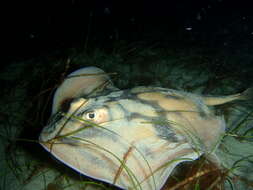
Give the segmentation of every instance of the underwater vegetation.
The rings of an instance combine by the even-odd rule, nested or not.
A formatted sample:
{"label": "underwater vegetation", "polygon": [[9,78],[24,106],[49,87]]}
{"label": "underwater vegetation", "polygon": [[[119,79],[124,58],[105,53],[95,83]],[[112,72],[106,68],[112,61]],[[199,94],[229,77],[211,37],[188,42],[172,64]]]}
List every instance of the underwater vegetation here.
{"label": "underwater vegetation", "polygon": [[[64,165],[68,165],[67,161],[62,163],[49,156],[62,138],[62,144],[67,143],[74,147],[77,140],[86,146],[93,141],[88,142],[85,138],[78,136],[78,132],[84,132],[88,129],[89,135],[93,135],[92,129],[106,130],[108,134],[113,133],[112,129],[108,130],[93,122],[94,112],[84,112],[76,117],[68,112],[63,112],[59,117],[66,118],[86,124],[87,129],[80,129],[76,128],[56,138],[51,137],[45,140],[54,140],[48,147],[48,152],[38,145],[42,141],[37,139],[43,127],[47,125],[47,121],[51,113],[52,97],[58,87],[71,71],[85,66],[94,65],[106,71],[115,85],[121,89],[131,89],[136,86],[143,85],[182,90],[196,94],[207,94],[218,95],[233,94],[244,91],[250,84],[240,84],[239,73],[223,72],[220,66],[207,66],[208,58],[195,56],[192,52],[187,61],[187,56],[172,57],[164,56],[154,56],[155,50],[149,50],[143,57],[153,57],[154,64],[150,64],[144,69],[145,62],[141,59],[138,64],[125,64],[124,56],[118,54],[110,57],[102,53],[97,53],[93,56],[78,56],[54,63],[50,70],[44,66],[34,66],[34,72],[30,77],[30,81],[25,77],[27,73],[24,68],[19,74],[23,74],[27,83],[17,82],[21,89],[29,89],[29,92],[17,92],[18,88],[12,90],[13,94],[20,97],[21,105],[9,98],[9,106],[13,106],[11,114],[18,108],[13,104],[18,104],[19,108],[23,106],[30,111],[22,116],[6,114],[6,107],[1,110],[2,123],[1,134],[1,150],[4,154],[1,160],[5,168],[1,174],[1,189],[8,189],[11,180],[14,189],[102,189],[118,189],[112,185],[95,180],[72,170]],[[215,152],[216,157],[204,153],[199,150],[199,140],[192,142],[197,148],[197,154],[193,153],[188,162],[182,162],[181,158],[173,160],[176,165],[169,173],[169,177],[163,188],[168,190],[177,189],[253,189],[252,179],[253,143],[253,130],[252,126],[253,110],[251,102],[243,101],[236,101],[223,105],[217,105],[210,111],[215,115],[224,117],[226,128],[221,138],[213,144],[210,153]],[[136,183],[139,189],[146,189],[140,187],[137,180],[139,176],[128,168],[128,158],[132,153],[134,148],[127,148],[123,157],[117,155],[115,151],[109,151],[112,147],[94,145],[116,159],[121,166],[114,175],[114,184],[118,181],[122,172],[127,171],[126,176]],[[172,120],[147,120],[145,124],[153,124],[157,126],[172,125]],[[147,166],[147,172],[152,166],[147,153],[140,156],[143,165]],[[161,131],[174,141],[185,140],[171,131]],[[159,184],[160,178],[155,176],[155,172],[150,175],[154,184]],[[62,110],[71,109],[71,101],[65,101]],[[160,167],[164,170],[172,165],[170,161]],[[75,112],[80,104],[76,101],[72,111]],[[191,131],[187,140],[195,137]],[[51,122],[57,121],[57,117],[51,117]],[[38,86],[29,85],[37,80]],[[82,116],[86,116],[90,119],[85,122]],[[139,58],[134,58],[126,60],[133,62]],[[110,94],[115,98],[120,94]],[[106,141],[101,140],[101,144],[106,145]],[[127,142],[122,142],[122,146],[126,146]],[[132,116],[138,120],[139,115]],[[150,114],[157,114],[151,110]],[[117,110],[116,115],[122,113]],[[17,129],[16,125],[22,126]],[[138,150],[144,147],[137,147]],[[157,57],[161,58],[157,62]],[[152,154],[155,159],[156,154]],[[112,87],[106,90],[110,91]],[[23,121],[21,125],[19,120]],[[149,148],[145,147],[147,152]],[[127,105],[131,105],[128,101]],[[74,155],[73,151],[70,155]],[[36,96],[33,95],[38,92]],[[71,138],[64,138],[70,136]]]}

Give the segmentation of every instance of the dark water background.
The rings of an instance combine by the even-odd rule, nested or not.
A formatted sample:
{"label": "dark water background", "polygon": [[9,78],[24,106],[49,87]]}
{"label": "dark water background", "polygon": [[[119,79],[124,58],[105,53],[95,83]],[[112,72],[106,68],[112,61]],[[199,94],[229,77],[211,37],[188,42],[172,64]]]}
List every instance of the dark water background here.
{"label": "dark water background", "polygon": [[[253,85],[253,15],[251,1],[212,0],[154,1],[150,0],[146,1],[88,1],[69,0],[63,1],[40,1],[8,2],[4,16],[2,40],[2,55],[0,79],[1,89],[0,111],[1,131],[0,145],[2,171],[0,189],[34,189],[61,189],[62,180],[69,173],[70,180],[78,180],[78,176],[73,172],[55,161],[38,145],[37,140],[40,132],[50,116],[53,92],[67,74],[79,68],[93,65],[101,68],[108,72],[116,72],[117,76],[112,76],[115,85],[122,89],[142,85],[160,86],[170,88],[204,94],[223,95],[241,92]],[[222,107],[221,111],[230,127],[236,127],[243,119],[241,130],[236,134],[241,135],[247,132],[247,136],[252,135],[252,108],[247,104],[240,104],[239,107]],[[253,152],[246,151],[252,148],[252,139],[247,139],[246,143],[235,143],[231,139],[232,149],[242,149],[241,156],[251,156]],[[248,180],[251,185],[237,187],[241,188],[252,188],[252,180],[251,175]],[[248,169],[252,168],[252,158],[247,164]],[[230,156],[233,161],[242,157]],[[249,174],[253,171],[243,170],[245,174]],[[235,115],[238,110],[243,110]],[[27,140],[35,140],[27,143]],[[241,148],[236,147],[241,144]]]}

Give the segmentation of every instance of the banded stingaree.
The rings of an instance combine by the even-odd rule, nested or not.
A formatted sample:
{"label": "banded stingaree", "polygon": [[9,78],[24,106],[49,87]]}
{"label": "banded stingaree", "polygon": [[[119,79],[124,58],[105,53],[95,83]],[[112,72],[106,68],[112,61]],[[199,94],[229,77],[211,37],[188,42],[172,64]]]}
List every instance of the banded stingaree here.
{"label": "banded stingaree", "polygon": [[196,160],[200,155],[205,154],[210,157],[214,157],[214,152],[225,130],[225,123],[223,117],[214,115],[209,106],[218,105],[235,100],[247,98],[252,90],[248,90],[244,93],[220,97],[205,97],[185,92],[156,87],[137,87],[126,90],[120,90],[114,87],[107,74],[97,67],[87,67],[71,73],[57,90],[54,97],[52,117],[49,123],[43,130],[40,136],[40,142],[44,148],[62,162],[77,171],[87,176],[113,184],[124,189],[139,189],[152,190],[161,189],[167,179],[176,165],[182,162]]}

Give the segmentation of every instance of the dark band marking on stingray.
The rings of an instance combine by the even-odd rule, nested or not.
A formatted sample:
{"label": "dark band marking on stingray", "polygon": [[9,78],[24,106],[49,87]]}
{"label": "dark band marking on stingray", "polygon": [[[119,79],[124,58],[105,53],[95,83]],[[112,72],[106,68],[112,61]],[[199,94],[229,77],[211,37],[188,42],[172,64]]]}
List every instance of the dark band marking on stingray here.
{"label": "dark band marking on stingray", "polygon": [[130,116],[130,120],[138,118],[142,118],[143,120],[143,122],[147,122],[153,125],[151,126],[154,128],[155,128],[157,134],[156,135],[162,138],[171,142],[178,142],[178,140],[174,131],[173,130],[173,129],[168,122],[165,122],[165,119],[161,118],[160,116],[156,117],[153,117],[147,116],[137,112],[132,112]]}

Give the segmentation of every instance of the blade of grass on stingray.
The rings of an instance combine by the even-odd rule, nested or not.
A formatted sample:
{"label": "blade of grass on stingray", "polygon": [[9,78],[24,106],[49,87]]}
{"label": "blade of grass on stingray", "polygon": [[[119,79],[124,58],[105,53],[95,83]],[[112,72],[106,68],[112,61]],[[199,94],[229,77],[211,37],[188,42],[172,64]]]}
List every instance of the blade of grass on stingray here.
{"label": "blade of grass on stingray", "polygon": [[[58,132],[57,131],[56,137],[59,136],[59,135],[62,131],[71,118],[72,118],[79,109],[89,101],[87,100],[85,101],[80,105],[78,106],[74,112],[69,115],[69,117],[67,117],[66,121],[64,123]],[[51,143],[50,146],[50,153],[52,149],[52,147],[54,143]],[[56,138],[53,139],[49,141],[52,141]],[[62,114],[65,114],[63,113],[59,112]],[[57,114],[59,114],[58,112]]]}
{"label": "blade of grass on stingray", "polygon": [[150,176],[149,174],[149,178],[151,175],[152,179],[152,180],[154,184],[154,188],[156,189],[156,185],[155,178],[153,174],[155,172],[153,172],[151,167],[147,160],[143,154],[139,149],[134,146],[133,146],[138,153],[139,153],[146,163],[148,167],[151,174]]}
{"label": "blade of grass on stingray", "polygon": [[[119,137],[132,147],[139,153],[146,163],[150,171],[150,173],[153,173],[150,165],[145,157],[141,151],[136,147],[123,138],[117,133],[116,133],[113,131],[102,126],[92,122],[82,119],[82,118],[71,114],[70,116],[66,116],[68,115],[66,114],[63,115],[68,117],[72,117],[87,124],[88,124],[88,126],[84,126],[78,129],[64,135],[58,136],[53,139],[55,140],[61,138],[67,137],[77,133],[88,128],[95,127],[97,127],[106,130],[108,132],[112,133],[117,136]],[[152,177],[153,181],[155,188],[156,186],[155,180],[153,174]]]}
{"label": "blade of grass on stingray", "polygon": [[83,144],[86,145],[92,145],[108,153],[118,160],[119,161],[121,165],[120,167],[123,167],[127,173],[130,178],[131,181],[134,187],[135,188],[139,186],[141,190],[142,188],[140,182],[138,180],[131,170],[126,166],[128,165],[125,165],[124,161],[123,161],[117,156],[112,152],[100,146],[95,143],[92,143],[94,142],[78,137],[74,137],[73,136],[69,137],[69,138],[80,141],[86,142],[89,144]]}
{"label": "blade of grass on stingray", "polygon": [[98,91],[105,88],[106,86],[110,84],[110,80],[106,80],[106,81],[102,83],[91,91],[88,95],[87,93],[87,97],[88,97],[97,91]]}
{"label": "blade of grass on stingray", "polygon": [[166,110],[160,110],[156,112],[161,113],[166,113],[177,112],[181,112],[179,113],[184,112],[191,112],[200,113],[202,112],[198,112],[193,110],[172,110],[166,111],[168,110],[164,111]]}
{"label": "blade of grass on stingray", "polygon": [[[242,135],[227,133],[224,135],[234,137],[242,139],[252,139],[253,138],[253,134],[252,136]],[[245,133],[248,132],[246,133],[253,132],[253,129],[250,129],[245,132]]]}
{"label": "blade of grass on stingray", "polygon": [[124,164],[121,164],[121,165],[117,171],[114,178],[113,183],[113,184],[117,184],[116,183],[123,170],[123,166],[126,164],[128,157],[128,155],[132,153],[133,147],[131,147],[133,146],[129,147],[128,151],[124,154],[122,163]]}

